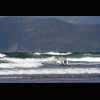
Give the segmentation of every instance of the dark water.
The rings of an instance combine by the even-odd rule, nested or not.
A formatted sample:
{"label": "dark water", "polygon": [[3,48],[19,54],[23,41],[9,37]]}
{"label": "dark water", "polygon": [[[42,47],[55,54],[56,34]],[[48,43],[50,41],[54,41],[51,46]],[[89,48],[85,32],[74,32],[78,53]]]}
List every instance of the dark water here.
{"label": "dark water", "polygon": [[[37,52],[19,53],[15,52],[17,53],[0,53],[0,83],[5,82],[5,83],[8,82],[13,83],[11,82],[21,83],[22,82],[26,83],[30,82],[35,83],[35,82],[42,83],[69,83],[80,82],[78,83],[84,82],[89,83],[93,82],[97,83],[100,82],[99,75],[100,77],[100,52],[64,52],[66,53],[53,52],[41,53]],[[68,60],[68,63],[72,66],[63,66],[58,64],[56,64],[60,62],[60,59],[61,57]],[[54,62],[56,61],[57,63]]]}

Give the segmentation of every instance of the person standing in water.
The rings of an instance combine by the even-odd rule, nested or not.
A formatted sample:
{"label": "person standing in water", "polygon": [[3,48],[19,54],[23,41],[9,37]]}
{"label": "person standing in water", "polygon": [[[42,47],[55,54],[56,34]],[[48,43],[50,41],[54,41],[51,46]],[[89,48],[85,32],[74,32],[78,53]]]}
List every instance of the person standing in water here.
{"label": "person standing in water", "polygon": [[68,60],[67,60],[63,58],[59,58],[59,61],[54,61],[54,62],[63,66],[70,66],[72,65],[68,64]]}
{"label": "person standing in water", "polygon": [[64,66],[71,66],[68,64],[68,60],[61,58],[61,64]]}

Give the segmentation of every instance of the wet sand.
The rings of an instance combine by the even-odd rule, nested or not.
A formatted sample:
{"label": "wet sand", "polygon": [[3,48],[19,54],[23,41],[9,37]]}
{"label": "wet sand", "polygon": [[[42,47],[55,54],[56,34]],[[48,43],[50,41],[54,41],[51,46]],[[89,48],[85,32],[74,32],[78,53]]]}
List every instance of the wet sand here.
{"label": "wet sand", "polygon": [[17,76],[15,75],[11,76],[13,75],[9,76],[11,75],[7,76],[1,76],[0,79],[0,83],[100,83],[100,75],[96,75],[98,74],[94,75],[26,75],[28,76],[24,75],[25,76],[17,75]]}
{"label": "wet sand", "polygon": [[4,80],[6,79],[2,79],[1,78],[0,83],[100,83],[100,78],[24,78],[20,79],[18,78],[16,79],[8,79]]}

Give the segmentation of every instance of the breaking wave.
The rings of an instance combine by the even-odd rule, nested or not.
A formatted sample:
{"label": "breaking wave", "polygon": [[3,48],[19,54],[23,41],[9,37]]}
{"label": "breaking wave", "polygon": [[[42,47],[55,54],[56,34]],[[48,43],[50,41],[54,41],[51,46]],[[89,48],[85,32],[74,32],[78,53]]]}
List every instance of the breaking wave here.
{"label": "breaking wave", "polygon": [[5,72],[5,70],[0,71],[0,75],[26,75],[39,74],[100,74],[100,69],[96,68],[83,68],[85,69],[79,68],[68,68],[64,69],[58,68],[56,69],[37,69],[33,70],[35,69],[25,70],[8,70],[8,68]]}
{"label": "breaking wave", "polygon": [[0,53],[0,58],[3,57],[7,56],[4,54],[2,54]]}
{"label": "breaking wave", "polygon": [[[32,52],[28,53],[0,53],[0,75],[15,75],[13,74],[19,75],[41,74],[100,74],[100,53],[81,53],[75,52],[77,53],[71,52],[62,53],[58,52],[49,52],[43,53],[35,52]],[[55,60],[59,62],[61,57],[67,60],[71,66],[65,66],[65,67],[61,65],[54,63]]]}
{"label": "breaking wave", "polygon": [[68,58],[68,60],[73,61],[77,61],[84,62],[82,61],[87,62],[100,62],[100,57],[95,57],[97,58],[91,57],[85,57],[83,58]]}
{"label": "breaking wave", "polygon": [[42,54],[47,55],[53,55],[51,56],[58,55],[68,55],[73,54],[71,52],[65,53],[53,52],[41,53],[37,52],[33,54],[38,55],[44,55]]}
{"label": "breaking wave", "polygon": [[[41,66],[43,66],[43,64],[48,63],[50,63],[54,61],[55,57],[49,57],[47,58],[24,58],[26,59],[18,58],[4,58],[0,59],[1,65],[0,63],[0,68],[37,68]],[[5,61],[6,63],[4,63]],[[7,63],[7,62],[8,62],[9,63]]]}

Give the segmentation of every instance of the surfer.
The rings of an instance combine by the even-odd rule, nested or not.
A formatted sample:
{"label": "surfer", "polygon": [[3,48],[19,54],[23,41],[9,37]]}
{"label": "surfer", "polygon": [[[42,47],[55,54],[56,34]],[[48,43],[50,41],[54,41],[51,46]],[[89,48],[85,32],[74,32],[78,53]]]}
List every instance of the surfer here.
{"label": "surfer", "polygon": [[68,64],[68,60],[61,58],[61,62],[63,66],[71,66]]}
{"label": "surfer", "polygon": [[59,61],[54,61],[54,62],[63,66],[70,66],[72,65],[68,64],[68,60],[61,58],[60,57]]}

